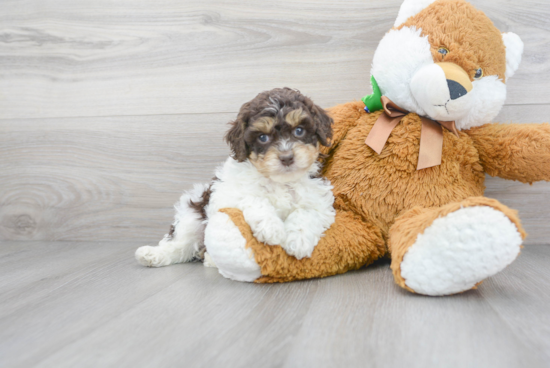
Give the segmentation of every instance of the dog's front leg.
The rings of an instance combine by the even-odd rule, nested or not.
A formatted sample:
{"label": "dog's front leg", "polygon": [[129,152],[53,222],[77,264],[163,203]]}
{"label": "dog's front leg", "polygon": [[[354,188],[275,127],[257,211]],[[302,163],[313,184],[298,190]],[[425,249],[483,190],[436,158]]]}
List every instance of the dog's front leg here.
{"label": "dog's front leg", "polygon": [[324,231],[326,231],[334,221],[335,215],[335,211],[331,208],[326,211],[321,212],[313,209],[298,209],[291,213],[285,221],[286,239],[281,245],[289,255],[292,255],[299,259],[306,257],[311,257],[313,251]]}
{"label": "dog's front leg", "polygon": [[285,240],[285,227],[283,221],[279,218],[275,209],[267,199],[263,198],[246,198],[240,203],[240,207],[243,213],[245,219],[257,240],[270,245],[279,245]]}

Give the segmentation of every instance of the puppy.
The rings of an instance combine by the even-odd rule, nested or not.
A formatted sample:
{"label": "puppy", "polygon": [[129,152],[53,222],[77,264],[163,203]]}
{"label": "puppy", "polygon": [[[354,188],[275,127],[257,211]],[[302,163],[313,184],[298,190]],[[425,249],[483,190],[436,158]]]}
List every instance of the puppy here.
{"label": "puppy", "polygon": [[204,244],[204,234],[209,218],[223,208],[236,208],[242,210],[245,219],[257,239],[270,245],[280,245],[289,254],[299,259],[310,256],[323,233],[334,222],[335,214],[333,207],[334,199],[329,181],[319,177],[319,145],[328,146],[332,133],[332,120],[325,111],[297,91],[287,88],[263,92],[242,106],[225,137],[233,153],[216,172],[216,176],[210,184],[197,186],[183,194],[176,206],[175,220],[170,231],[156,247],[144,246],[137,249],[135,256],[139,263],[145,266],[156,267],[206,258],[205,265],[214,265],[206,253],[209,244]]}

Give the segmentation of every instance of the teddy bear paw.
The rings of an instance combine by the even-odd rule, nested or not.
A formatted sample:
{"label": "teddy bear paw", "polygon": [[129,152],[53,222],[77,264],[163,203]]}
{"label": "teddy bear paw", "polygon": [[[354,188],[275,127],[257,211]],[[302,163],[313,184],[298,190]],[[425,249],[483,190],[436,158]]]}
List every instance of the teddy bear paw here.
{"label": "teddy bear paw", "polygon": [[472,289],[485,278],[492,276],[499,272],[515,260],[520,251],[522,238],[517,228],[503,212],[486,206],[474,206],[460,209],[436,220],[418,236],[415,242],[407,251],[400,266],[401,274],[407,286],[417,293],[427,295],[448,295]]}
{"label": "teddy bear paw", "polygon": [[208,252],[205,252],[204,255],[203,263],[204,267],[217,268],[216,264],[215,263],[212,258]]}

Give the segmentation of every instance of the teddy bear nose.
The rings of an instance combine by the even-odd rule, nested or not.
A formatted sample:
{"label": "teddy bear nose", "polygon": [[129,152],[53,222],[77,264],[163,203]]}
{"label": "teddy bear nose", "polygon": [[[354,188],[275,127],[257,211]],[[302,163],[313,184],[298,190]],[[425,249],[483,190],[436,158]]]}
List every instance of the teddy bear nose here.
{"label": "teddy bear nose", "polygon": [[278,156],[281,162],[284,166],[289,166],[293,164],[294,162],[294,155],[292,152],[284,154]]}
{"label": "teddy bear nose", "polygon": [[467,94],[468,93],[466,89],[459,83],[453,80],[447,79],[447,84],[449,89],[451,101],[459,98]]}
{"label": "teddy bear nose", "polygon": [[446,80],[451,100],[455,100],[465,95],[473,89],[473,86],[469,76],[462,67],[454,63],[448,62],[441,62],[435,64],[442,69],[442,70]]}

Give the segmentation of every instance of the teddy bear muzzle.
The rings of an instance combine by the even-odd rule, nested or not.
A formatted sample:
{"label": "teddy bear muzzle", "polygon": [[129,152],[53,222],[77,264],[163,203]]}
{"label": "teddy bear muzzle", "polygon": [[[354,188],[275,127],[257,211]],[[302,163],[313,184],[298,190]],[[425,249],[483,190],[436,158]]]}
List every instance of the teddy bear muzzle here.
{"label": "teddy bear muzzle", "polygon": [[415,74],[411,80],[411,91],[416,101],[429,117],[435,120],[448,121],[453,121],[464,117],[468,112],[471,107],[469,92],[473,90],[473,85],[467,73],[461,67],[454,63],[446,62],[440,62],[427,65],[421,68]]}

